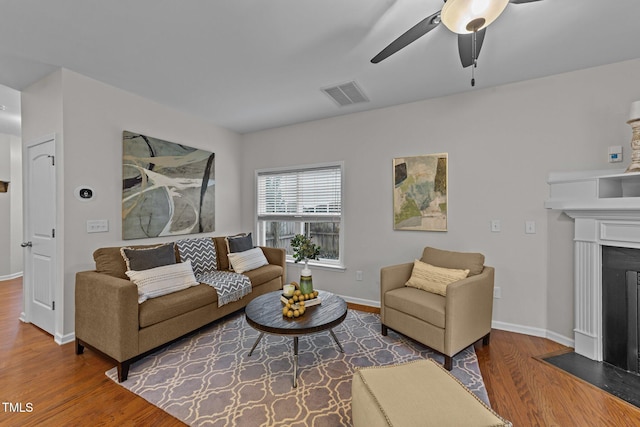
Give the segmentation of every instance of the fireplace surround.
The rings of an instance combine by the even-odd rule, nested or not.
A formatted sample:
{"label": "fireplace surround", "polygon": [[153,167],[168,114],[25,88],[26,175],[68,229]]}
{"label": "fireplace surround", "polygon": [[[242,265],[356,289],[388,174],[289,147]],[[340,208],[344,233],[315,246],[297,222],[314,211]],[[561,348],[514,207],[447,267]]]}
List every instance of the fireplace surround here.
{"label": "fireplace surround", "polygon": [[575,352],[596,361],[603,361],[604,352],[603,303],[602,279],[603,275],[602,259],[603,247],[631,248],[640,249],[640,173],[623,173],[623,169],[605,171],[573,172],[551,173],[547,181],[550,187],[550,197],[545,203],[546,208],[562,211],[575,220],[574,225],[574,342]]}

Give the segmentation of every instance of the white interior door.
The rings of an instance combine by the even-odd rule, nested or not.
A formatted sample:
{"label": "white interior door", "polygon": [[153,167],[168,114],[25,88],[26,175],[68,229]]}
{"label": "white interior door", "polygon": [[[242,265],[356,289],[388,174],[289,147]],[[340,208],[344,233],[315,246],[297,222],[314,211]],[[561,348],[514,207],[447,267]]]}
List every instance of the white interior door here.
{"label": "white interior door", "polygon": [[27,239],[22,245],[26,248],[24,276],[26,320],[53,335],[55,330],[55,301],[56,267],[55,220],[56,208],[55,137],[47,137],[27,144],[27,156],[24,192],[26,213],[25,218],[25,228]]}

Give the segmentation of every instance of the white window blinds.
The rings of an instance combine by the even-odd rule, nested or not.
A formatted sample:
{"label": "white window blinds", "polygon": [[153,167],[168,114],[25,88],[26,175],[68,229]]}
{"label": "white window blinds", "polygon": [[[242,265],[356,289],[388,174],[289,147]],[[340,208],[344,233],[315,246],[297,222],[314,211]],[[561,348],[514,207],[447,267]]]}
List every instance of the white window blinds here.
{"label": "white window blinds", "polygon": [[303,220],[307,222],[325,221],[340,221],[342,208],[341,203],[342,182],[341,178],[342,168],[340,164],[314,166],[292,169],[272,171],[261,171],[257,172],[258,214],[258,220],[284,221]]}

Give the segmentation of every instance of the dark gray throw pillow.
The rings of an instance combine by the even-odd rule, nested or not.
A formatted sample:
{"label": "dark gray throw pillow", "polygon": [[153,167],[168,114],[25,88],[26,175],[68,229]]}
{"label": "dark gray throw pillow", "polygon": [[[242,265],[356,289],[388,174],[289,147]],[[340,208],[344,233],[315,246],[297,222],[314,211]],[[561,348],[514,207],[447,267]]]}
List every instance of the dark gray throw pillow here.
{"label": "dark gray throw pillow", "polygon": [[249,250],[253,248],[252,236],[249,232],[246,236],[231,236],[227,238],[229,253],[233,253],[242,252]]}
{"label": "dark gray throw pillow", "polygon": [[175,264],[176,260],[175,252],[173,243],[170,243],[151,248],[138,248],[138,249],[126,247],[121,248],[121,253],[127,266],[127,270],[139,271],[146,270],[166,265]]}

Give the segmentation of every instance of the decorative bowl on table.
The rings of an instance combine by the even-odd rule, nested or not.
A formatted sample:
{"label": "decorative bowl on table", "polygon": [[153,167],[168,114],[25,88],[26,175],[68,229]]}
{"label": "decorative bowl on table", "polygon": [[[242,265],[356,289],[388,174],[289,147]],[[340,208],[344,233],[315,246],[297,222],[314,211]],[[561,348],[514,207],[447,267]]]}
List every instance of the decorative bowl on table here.
{"label": "decorative bowl on table", "polygon": [[304,314],[307,308],[321,303],[317,290],[310,294],[302,294],[300,290],[296,290],[292,296],[288,297],[284,294],[281,295],[281,301],[284,305],[282,310],[283,316],[290,318],[297,318]]}

